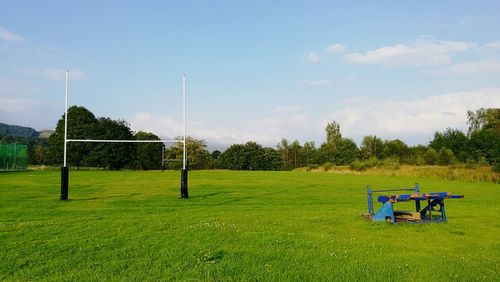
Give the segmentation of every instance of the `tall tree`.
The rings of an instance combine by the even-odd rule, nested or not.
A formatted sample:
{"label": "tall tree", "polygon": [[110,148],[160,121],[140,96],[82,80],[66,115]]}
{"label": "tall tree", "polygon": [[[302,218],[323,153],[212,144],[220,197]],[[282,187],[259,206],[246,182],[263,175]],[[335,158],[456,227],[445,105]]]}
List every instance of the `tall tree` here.
{"label": "tall tree", "polygon": [[383,157],[386,158],[396,158],[400,160],[401,161],[405,159],[409,154],[409,149],[407,145],[402,141],[398,139],[394,139],[396,140],[389,140],[384,142]]}
{"label": "tall tree", "polygon": [[468,157],[472,160],[479,161],[482,159],[486,160],[490,165],[496,166],[500,165],[500,134],[497,134],[494,129],[490,128],[485,128],[478,131],[472,133],[468,142]]}
{"label": "tall tree", "polygon": [[[67,135],[68,139],[92,139],[97,136],[96,133],[98,126],[98,122],[94,114],[84,107],[75,106],[71,106],[68,111]],[[62,165],[63,161],[64,135],[64,116],[63,114],[57,123],[55,132],[49,137],[48,144],[48,159],[50,163]],[[80,167],[85,161],[95,144],[85,143],[74,143],[70,142],[67,146],[68,153],[67,158],[69,165]]]}
{"label": "tall tree", "polygon": [[448,128],[442,132],[435,132],[433,140],[430,141],[429,146],[433,148],[437,151],[444,147],[452,150],[455,156],[457,156],[460,161],[465,161],[467,157],[467,137],[461,130]]}
{"label": "tall tree", "polygon": [[245,144],[235,144],[230,146],[221,156],[220,160],[222,168],[237,170],[277,170],[280,166],[280,154],[275,150],[268,147],[265,148],[259,144],[252,142],[248,142]]}
{"label": "tall tree", "polygon": [[265,152],[263,147],[255,142],[247,142],[244,146],[245,166],[244,164],[245,169],[252,170],[265,170],[265,160],[264,156]]}
{"label": "tall tree", "polygon": [[301,165],[306,165],[317,164],[319,163],[318,156],[318,151],[313,141],[309,142],[305,142],[303,146],[300,154],[301,158]]}
{"label": "tall tree", "polygon": [[47,147],[37,144],[34,148],[33,158],[32,163],[39,165],[44,164],[46,164],[47,152],[48,151]]}
{"label": "tall tree", "polygon": [[269,147],[265,147],[264,150],[264,165],[263,170],[268,170],[270,171],[279,170],[281,161],[279,153],[274,149]]}
{"label": "tall tree", "polygon": [[498,134],[500,134],[500,108],[489,108],[485,109],[481,108],[474,112],[469,110],[467,113],[467,117],[469,126],[468,135],[470,136],[471,134],[484,128],[489,128],[494,130]]}
{"label": "tall tree", "polygon": [[208,168],[213,169],[221,168],[220,162],[220,158],[222,154],[222,152],[218,150],[214,150],[210,155],[209,165]]}
{"label": "tall tree", "polygon": [[332,145],[334,149],[335,147],[336,149],[337,144],[341,141],[342,137],[340,130],[340,125],[338,122],[334,121],[332,122],[327,124],[326,129],[325,127],[326,135],[326,143]]}
{"label": "tall tree", "polygon": [[352,139],[346,138],[342,138],[338,144],[335,155],[335,164],[338,165],[347,165],[351,163],[356,159],[360,159],[360,151],[357,146],[357,145]]}
{"label": "tall tree", "polygon": [[319,153],[319,160],[321,164],[327,163],[335,163],[335,158],[337,153],[337,149],[335,145],[331,143],[323,142],[325,143],[322,143],[318,151]]}
{"label": "tall tree", "polygon": [[452,150],[445,147],[443,147],[439,150],[438,155],[437,164],[440,165],[446,166],[452,164],[454,160],[454,155]]}
{"label": "tall tree", "polygon": [[[189,169],[202,169],[207,167],[209,163],[210,155],[207,149],[206,150],[207,145],[205,141],[200,139],[196,139],[192,137],[188,136],[186,139],[186,148],[187,160]],[[168,148],[165,152],[167,159],[175,159],[180,161],[174,162],[170,162],[167,166],[171,169],[179,169],[182,167],[183,149],[183,143],[175,143],[172,147]],[[178,140],[182,140],[182,137],[177,137]]]}
{"label": "tall tree", "polygon": [[[136,154],[137,168],[145,170],[156,169],[161,168],[162,157],[162,151],[165,144],[159,143],[137,143],[136,148]],[[134,136],[136,140],[161,140],[155,134],[148,132],[139,131]]]}
{"label": "tall tree", "polygon": [[434,165],[437,163],[439,156],[438,152],[434,149],[433,148],[429,148],[426,153],[425,153],[423,157],[426,163],[426,164],[430,165]]}
{"label": "tall tree", "polygon": [[409,155],[407,161],[406,159],[406,163],[414,165],[421,165],[425,164],[425,161],[424,156],[427,151],[427,147],[423,145],[415,145],[417,146],[413,146],[409,147]]}
{"label": "tall tree", "polygon": [[301,150],[302,148],[298,140],[294,140],[290,146],[290,152],[291,164],[292,164],[294,168],[296,168],[300,166],[300,162],[299,164]]}
{"label": "tall tree", "polygon": [[245,153],[244,155],[245,147],[243,144],[233,144],[227,149],[223,152],[220,158],[220,163],[222,167],[226,169],[237,170],[243,170],[247,169],[246,158]]}
{"label": "tall tree", "polygon": [[[132,143],[98,143],[89,156],[89,161],[93,166],[106,167],[111,170],[119,170],[126,167],[130,167],[133,165],[136,146]],[[101,139],[108,140],[133,140],[134,138],[132,132],[127,123],[123,120],[113,120],[109,118],[101,118],[98,119],[98,127],[97,134]]]}
{"label": "tall tree", "polygon": [[362,158],[365,159],[369,159],[373,157],[380,159],[383,157],[382,155],[384,147],[383,140],[375,136],[365,136],[362,141],[361,148],[360,147]]}
{"label": "tall tree", "polygon": [[290,145],[289,141],[287,139],[283,138],[277,146],[278,152],[280,154],[282,162],[282,168],[285,169],[290,169],[289,161]]}

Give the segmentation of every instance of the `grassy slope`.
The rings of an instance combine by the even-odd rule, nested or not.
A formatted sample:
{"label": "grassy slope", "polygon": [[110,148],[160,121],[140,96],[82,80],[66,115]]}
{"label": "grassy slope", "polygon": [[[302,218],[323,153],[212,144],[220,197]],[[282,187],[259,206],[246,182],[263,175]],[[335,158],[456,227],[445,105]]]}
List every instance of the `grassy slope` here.
{"label": "grassy slope", "polygon": [[67,203],[58,200],[59,173],[50,172],[0,173],[0,280],[59,279],[136,279],[267,280],[285,279],[294,280],[388,280],[409,281],[434,279],[445,280],[493,280],[499,278],[500,186],[495,184],[419,180],[422,191],[448,191],[465,194],[465,199],[447,201],[448,224],[419,225],[409,224],[391,225],[366,222],[359,217],[366,209],[366,184],[371,184],[374,189],[383,188],[410,187],[416,179],[403,178],[291,172],[258,172],[192,171],[190,175],[190,200],[179,200],[179,172],[100,172],[92,171],[72,172],[70,178],[70,199]]}

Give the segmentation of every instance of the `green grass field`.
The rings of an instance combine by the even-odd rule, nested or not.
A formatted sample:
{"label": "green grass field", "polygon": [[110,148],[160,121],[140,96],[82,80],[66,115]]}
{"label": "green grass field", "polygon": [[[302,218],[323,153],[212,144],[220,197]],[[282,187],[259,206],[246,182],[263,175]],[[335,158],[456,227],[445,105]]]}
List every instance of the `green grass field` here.
{"label": "green grass field", "polygon": [[[500,188],[498,184],[322,173],[286,172],[190,171],[190,198],[179,199],[180,172],[135,172],[71,171],[69,201],[59,201],[59,171],[0,173],[0,280],[261,280],[418,281],[439,280],[498,281],[500,274]],[[360,214],[366,211],[366,185],[371,184],[374,189],[412,187],[415,181],[419,182],[422,192],[445,191],[465,194],[465,199],[447,200],[448,223],[434,224],[397,224],[373,223],[362,220]],[[398,204],[397,208],[411,209],[411,205]]]}

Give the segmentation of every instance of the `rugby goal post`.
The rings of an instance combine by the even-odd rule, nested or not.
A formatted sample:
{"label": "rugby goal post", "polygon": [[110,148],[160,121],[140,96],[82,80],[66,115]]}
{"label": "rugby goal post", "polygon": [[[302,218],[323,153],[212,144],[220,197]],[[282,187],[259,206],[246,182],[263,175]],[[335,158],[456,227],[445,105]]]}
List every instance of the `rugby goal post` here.
{"label": "rugby goal post", "polygon": [[148,140],[113,140],[91,139],[71,139],[67,138],[68,108],[68,98],[69,76],[69,70],[66,70],[65,87],[65,106],[64,117],[65,121],[64,126],[64,142],[63,165],[61,168],[61,187],[60,200],[68,200],[69,184],[69,168],[67,165],[67,144],[70,142],[81,142],[104,143],[183,143],[183,151],[181,177],[181,186],[180,188],[181,198],[188,198],[188,170],[187,163],[186,140],[186,75],[184,74],[182,78],[183,106],[183,136],[182,140],[174,139]]}

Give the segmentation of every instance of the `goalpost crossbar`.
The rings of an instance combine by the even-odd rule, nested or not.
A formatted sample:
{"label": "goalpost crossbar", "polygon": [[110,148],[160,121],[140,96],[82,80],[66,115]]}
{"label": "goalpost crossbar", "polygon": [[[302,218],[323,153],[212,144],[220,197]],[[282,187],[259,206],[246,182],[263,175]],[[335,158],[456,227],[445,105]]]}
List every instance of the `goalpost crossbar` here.
{"label": "goalpost crossbar", "polygon": [[[184,74],[182,78],[182,95],[183,117],[183,134],[182,139],[171,139],[149,140],[122,140],[100,139],[68,139],[68,96],[69,74],[69,70],[66,70],[65,89],[65,103],[64,120],[63,167],[61,167],[61,191],[60,200],[68,200],[68,190],[69,168],[67,165],[67,144],[71,142],[80,142],[103,143],[181,143],[183,148],[181,179],[181,198],[188,198],[188,180],[186,132],[186,75]],[[162,149],[162,168],[164,163],[164,152],[165,146]]]}
{"label": "goalpost crossbar", "polygon": [[67,139],[66,142],[83,142],[104,143],[184,143],[184,140],[167,139],[157,140],[107,140],[87,139]]}

